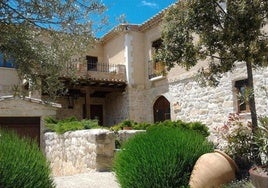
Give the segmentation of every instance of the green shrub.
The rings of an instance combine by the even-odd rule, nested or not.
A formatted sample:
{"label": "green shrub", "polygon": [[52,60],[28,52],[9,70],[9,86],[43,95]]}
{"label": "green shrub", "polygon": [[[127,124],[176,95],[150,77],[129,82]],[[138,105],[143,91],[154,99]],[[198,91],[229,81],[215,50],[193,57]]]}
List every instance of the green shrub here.
{"label": "green shrub", "polygon": [[146,130],[151,127],[156,126],[161,126],[174,127],[172,128],[178,127],[182,127],[187,129],[191,129],[199,132],[205,136],[206,138],[209,134],[208,129],[208,127],[200,122],[184,122],[181,120],[175,121],[167,120],[163,122],[159,122],[155,124],[148,123],[144,122],[138,123],[134,121],[130,120],[126,120],[112,127],[111,126],[111,130],[116,131],[122,130],[125,126],[131,127],[135,130]]}
{"label": "green shrub", "polygon": [[202,154],[213,151],[213,144],[208,143],[204,136],[192,130],[181,128],[173,128],[165,126],[154,126],[147,130],[146,133],[140,133],[129,139],[122,147],[121,151],[116,154],[115,158],[114,169],[118,180],[122,188],[156,188],[179,187],[188,186],[190,174],[196,161]]}
{"label": "green shrub", "polygon": [[47,128],[51,131],[57,132],[58,134],[62,134],[68,131],[72,131],[79,130],[88,129],[97,128],[99,127],[98,122],[97,120],[87,120],[85,119],[80,121],[78,120],[74,117],[67,118],[62,120],[56,120],[50,117],[45,119],[46,124],[45,124]]}
{"label": "green shrub", "polygon": [[262,116],[264,117],[259,117],[259,121],[258,128],[255,133],[254,135],[253,142],[255,147],[254,148],[256,152],[257,154],[258,152],[259,158],[262,160],[260,161],[262,165],[268,165],[268,116]]}
{"label": "green shrub", "polygon": [[117,131],[121,130],[125,127],[132,127],[132,129],[135,125],[139,124],[138,123],[132,120],[125,120],[121,122],[120,123],[113,126],[111,128],[112,131]]}
{"label": "green shrub", "polygon": [[52,117],[46,117],[45,120],[46,123],[49,124],[57,124],[58,122],[59,121]]}
{"label": "green shrub", "polygon": [[146,130],[154,124],[152,124],[144,122],[140,123],[137,123],[133,125],[133,129],[136,130]]}
{"label": "green shrub", "polygon": [[15,133],[6,131],[0,130],[0,187],[11,188],[48,188],[55,187],[52,179],[50,175],[50,170],[49,165],[45,157],[36,144],[26,139],[20,139]]}
{"label": "green shrub", "polygon": [[117,124],[113,126],[109,129],[112,131],[117,131],[122,130],[122,128],[120,124]]}
{"label": "green shrub", "polygon": [[246,122],[238,113],[230,113],[228,117],[228,121],[223,124],[223,125],[216,128],[215,131],[216,135],[218,139],[218,144],[217,148],[218,148],[228,154],[236,163],[239,169],[239,173],[237,175],[239,179],[244,178],[249,176],[248,170],[252,167],[254,159],[254,156],[252,152],[252,146],[253,136],[252,127],[250,122]]}
{"label": "green shrub", "polygon": [[175,127],[188,129],[196,131],[200,133],[204,136],[206,137],[209,136],[208,127],[204,124],[203,124],[200,122],[185,122],[181,120],[176,121],[172,121],[168,120],[166,121],[157,123],[156,126],[162,126],[171,127],[175,128]]}

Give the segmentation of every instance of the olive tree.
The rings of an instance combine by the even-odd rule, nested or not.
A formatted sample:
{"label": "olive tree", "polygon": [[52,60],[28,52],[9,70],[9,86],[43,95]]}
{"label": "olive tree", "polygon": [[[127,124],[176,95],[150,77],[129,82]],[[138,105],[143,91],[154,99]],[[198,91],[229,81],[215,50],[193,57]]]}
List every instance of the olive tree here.
{"label": "olive tree", "polygon": [[249,98],[249,103],[252,119],[252,123],[253,127],[257,127],[257,116],[255,107],[252,69],[261,66],[267,66],[268,62],[268,35],[264,28],[267,24],[268,0],[237,0],[233,1],[221,0],[181,0],[169,9],[164,16],[162,32],[163,46],[158,52],[155,58],[165,63],[169,69],[173,67],[177,64],[186,68],[187,70],[196,65],[200,60],[204,60],[208,62],[208,66],[200,69],[198,75],[201,75],[205,84],[217,86],[223,73],[230,71],[234,68],[237,62],[244,62],[247,68],[248,84],[248,88],[252,91],[253,96]]}
{"label": "olive tree", "polygon": [[93,18],[99,22],[99,26],[107,20],[102,15],[105,7],[101,0],[90,0],[86,1],[78,0],[68,0],[64,1],[58,0],[31,0],[27,1],[23,0],[0,0],[0,53],[7,59],[11,59],[17,69],[21,79],[25,79],[29,81],[33,89],[40,89],[41,84],[43,91],[54,97],[63,86],[59,78],[67,75],[71,77],[74,71],[71,65],[75,61],[81,60],[79,56],[91,47],[94,39],[94,32],[93,23]]}

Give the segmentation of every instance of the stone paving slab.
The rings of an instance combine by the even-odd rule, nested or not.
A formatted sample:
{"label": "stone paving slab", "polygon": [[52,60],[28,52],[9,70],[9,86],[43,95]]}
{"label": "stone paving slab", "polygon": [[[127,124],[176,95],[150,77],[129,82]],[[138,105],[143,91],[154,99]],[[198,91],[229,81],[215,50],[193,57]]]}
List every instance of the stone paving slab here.
{"label": "stone paving slab", "polygon": [[64,176],[54,177],[55,185],[56,183],[56,188],[120,188],[119,184],[116,181],[116,179],[114,173],[110,172],[90,172],[88,173],[78,174],[70,176]]}

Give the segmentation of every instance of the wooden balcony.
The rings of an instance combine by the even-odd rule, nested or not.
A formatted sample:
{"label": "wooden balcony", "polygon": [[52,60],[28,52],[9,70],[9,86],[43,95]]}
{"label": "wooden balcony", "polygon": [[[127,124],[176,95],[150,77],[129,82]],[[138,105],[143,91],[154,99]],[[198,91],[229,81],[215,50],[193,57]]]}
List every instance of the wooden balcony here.
{"label": "wooden balcony", "polygon": [[[68,87],[72,85],[73,85],[72,78],[76,77],[77,81],[79,81],[75,84],[78,86],[86,86],[106,88],[111,88],[124,89],[127,84],[126,77],[126,70],[125,65],[120,65],[100,63],[88,64],[77,63],[79,64],[76,64],[68,65],[67,70],[62,72],[62,74],[61,79],[66,83],[64,84]],[[72,71],[67,71],[70,70]]]}
{"label": "wooden balcony", "polygon": [[126,70],[125,65],[106,64],[104,63],[94,63],[90,64],[78,64],[78,71],[77,73],[80,78],[87,78],[92,80],[101,81],[113,81],[126,82]]}
{"label": "wooden balcony", "polygon": [[72,74],[76,71],[68,71],[69,70],[77,70],[75,76],[77,80],[76,85],[77,87],[81,87],[88,86],[96,89],[97,88],[107,89],[109,88],[115,91],[115,90],[122,91],[124,90],[127,84],[126,77],[126,70],[125,65],[121,65],[109,64],[102,63],[84,64],[80,63],[68,67],[68,69],[64,72],[62,77],[67,87],[73,87],[72,76],[73,78]]}

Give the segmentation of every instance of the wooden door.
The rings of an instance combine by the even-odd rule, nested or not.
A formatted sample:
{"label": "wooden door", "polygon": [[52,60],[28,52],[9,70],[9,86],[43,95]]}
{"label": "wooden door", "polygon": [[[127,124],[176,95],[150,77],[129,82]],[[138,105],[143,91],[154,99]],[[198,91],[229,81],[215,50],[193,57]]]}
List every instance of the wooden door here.
{"label": "wooden door", "polygon": [[0,128],[1,128],[14,131],[15,132],[21,137],[26,137],[36,141],[39,146],[40,146],[40,117],[0,117]]}
{"label": "wooden door", "polygon": [[90,105],[90,119],[97,119],[99,121],[99,125],[103,125],[103,105]]}
{"label": "wooden door", "polygon": [[154,115],[154,122],[161,122],[166,120],[170,120],[171,119],[170,116],[170,104],[168,100],[163,96],[159,97],[155,102],[153,107]]}

